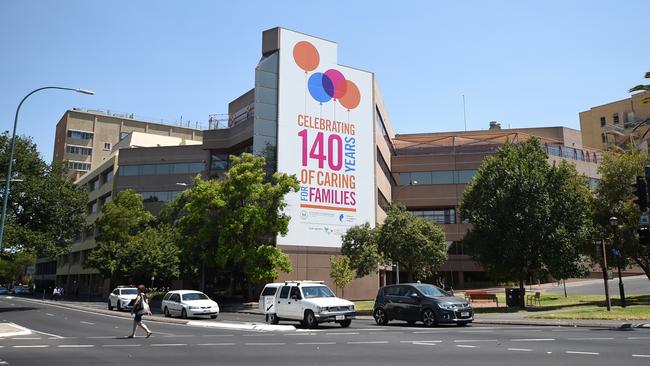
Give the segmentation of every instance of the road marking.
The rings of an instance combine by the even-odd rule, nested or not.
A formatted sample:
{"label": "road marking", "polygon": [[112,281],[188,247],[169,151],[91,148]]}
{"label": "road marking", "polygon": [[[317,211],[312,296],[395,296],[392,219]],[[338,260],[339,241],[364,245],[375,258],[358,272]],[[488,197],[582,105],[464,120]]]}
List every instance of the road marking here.
{"label": "road marking", "polygon": [[330,333],[325,333],[325,335],[358,335],[361,333],[355,332],[334,332]]}
{"label": "road marking", "polygon": [[397,334],[402,334],[405,332],[398,331],[394,332],[390,331],[392,332],[370,332],[367,334],[371,335],[375,335],[382,334],[380,335]]}
{"label": "road marking", "polygon": [[489,339],[485,340],[454,340],[454,343],[466,343],[483,342],[498,342],[498,340],[496,339]]}
{"label": "road marking", "polygon": [[317,334],[315,333],[291,333],[287,334],[284,334],[284,336],[312,336]]}
{"label": "road marking", "polygon": [[211,334],[207,335],[203,335],[203,337],[231,337],[235,335],[233,334]]}
{"label": "road marking", "polygon": [[42,339],[39,337],[18,337],[14,338],[10,338],[13,340],[35,340]]}
{"label": "road marking", "polygon": [[48,316],[56,316],[54,314],[48,313],[44,313]]}
{"label": "road marking", "polygon": [[187,346],[187,344],[172,343],[169,343],[165,344],[151,344],[152,347],[163,347],[170,346],[168,347],[175,346]]}
{"label": "road marking", "polygon": [[80,321],[80,323],[90,325],[95,325],[95,323],[84,321]]}
{"label": "road marking", "polygon": [[446,331],[446,330],[444,331],[417,331],[412,333],[415,334],[427,334],[436,333],[438,334],[443,333],[447,333],[450,331]]}
{"label": "road marking", "polygon": [[91,348],[95,346],[93,345],[59,345],[56,347],[63,348]]}
{"label": "road marking", "polygon": [[296,343],[296,345],[333,345],[337,343],[335,342],[302,342],[300,343]]}
{"label": "road marking", "polygon": [[633,354],[632,357],[650,358],[650,355],[640,354]]}
{"label": "road marking", "polygon": [[572,351],[566,351],[567,354],[574,354],[591,355],[600,355],[600,353],[594,352],[590,352]]}
{"label": "road marking", "polygon": [[9,365],[8,362],[5,361],[0,359],[0,365]]}
{"label": "road marking", "polygon": [[400,341],[400,343],[413,343],[417,342],[426,343],[440,343],[443,341],[441,340],[415,340],[413,341]]}
{"label": "road marking", "polygon": [[515,348],[507,348],[508,351],[518,351],[529,352],[533,350],[531,349]]}
{"label": "road marking", "polygon": [[91,339],[115,339],[120,338],[122,337],[116,336],[91,336],[86,338]]}
{"label": "road marking", "polygon": [[456,347],[463,348],[476,348],[479,346],[467,345],[456,345]]}
{"label": "road marking", "polygon": [[601,338],[568,338],[568,340],[613,340],[616,338],[610,337],[605,337]]}
{"label": "road marking", "polygon": [[245,343],[245,345],[256,346],[269,346],[282,345],[286,345],[286,343]]}
{"label": "road marking", "polygon": [[650,337],[627,337],[627,339],[632,340],[650,339]]}
{"label": "road marking", "polygon": [[31,331],[37,333],[45,335],[55,339],[61,339],[65,338],[65,337],[57,335],[44,332],[37,331],[32,329]]}
{"label": "road marking", "polygon": [[138,344],[116,344],[112,345],[102,345],[102,347],[139,347],[142,345]]}
{"label": "road marking", "polygon": [[189,337],[193,337],[193,335],[165,335],[167,336],[163,336],[163,338],[178,338]]}
{"label": "road marking", "polygon": [[524,342],[528,341],[532,342],[543,341],[555,341],[555,339],[551,338],[532,338],[530,339],[510,339],[510,341],[515,342]]}
{"label": "road marking", "polygon": [[47,345],[21,345],[17,346],[11,346],[14,348],[45,348],[50,347]]}
{"label": "road marking", "polygon": [[385,344],[390,343],[387,341],[360,341],[356,342],[347,342],[347,344]]}
{"label": "road marking", "polygon": [[255,337],[274,336],[274,334],[245,334],[241,336],[244,337]]}
{"label": "road marking", "polygon": [[196,344],[199,346],[226,346],[235,345],[235,343],[204,343],[200,344]]}

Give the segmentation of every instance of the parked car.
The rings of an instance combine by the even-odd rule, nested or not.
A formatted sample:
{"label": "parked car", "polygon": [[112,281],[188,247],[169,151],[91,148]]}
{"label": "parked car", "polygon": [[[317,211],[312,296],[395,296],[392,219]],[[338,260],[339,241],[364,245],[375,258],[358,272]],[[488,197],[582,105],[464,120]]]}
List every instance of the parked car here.
{"label": "parked car", "polygon": [[401,320],[406,321],[412,326],[418,321],[422,321],[427,328],[441,323],[455,323],[459,326],[463,326],[473,321],[473,309],[467,301],[453,296],[447,292],[433,285],[416,283],[384,286],[378,290],[374,306],[373,317],[378,325],[386,325],[391,320]]}
{"label": "parked car", "polygon": [[118,311],[131,309],[133,306],[130,302],[137,297],[138,289],[134,287],[124,287],[118,286],[109,294],[108,301],[108,309],[112,311],[115,307]]}
{"label": "parked car", "polygon": [[306,326],[310,328],[316,328],[319,323],[330,322],[335,322],[339,324],[343,327],[349,327],[352,321],[356,317],[355,304],[349,301],[339,298],[321,281],[286,281],[275,294],[274,312],[268,314],[268,319],[271,324],[277,324],[281,320],[297,320],[302,322]]}
{"label": "parked car", "polygon": [[275,295],[279,287],[283,286],[283,283],[270,283],[265,285],[265,286],[260,294],[258,304],[258,310],[266,315],[266,321],[269,322],[268,314],[274,312],[273,307],[275,303]]}
{"label": "parked car", "polygon": [[218,304],[202,292],[191,290],[175,290],[167,293],[163,298],[161,305],[161,309],[167,318],[174,315],[178,315],[185,319],[185,318],[197,316],[209,316],[213,319],[217,318],[220,311]]}
{"label": "parked car", "polygon": [[22,286],[18,285],[20,286],[15,286],[10,292],[11,294],[18,295],[28,295],[32,293],[32,291],[31,287],[26,286]]}
{"label": "parked car", "polygon": [[5,295],[9,294],[9,290],[8,289],[4,287],[0,287],[0,295]]}

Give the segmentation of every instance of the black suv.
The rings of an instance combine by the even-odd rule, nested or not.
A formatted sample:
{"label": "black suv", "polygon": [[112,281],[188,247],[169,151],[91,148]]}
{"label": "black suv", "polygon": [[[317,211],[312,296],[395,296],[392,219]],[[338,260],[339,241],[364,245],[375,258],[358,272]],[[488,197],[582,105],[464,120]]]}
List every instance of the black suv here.
{"label": "black suv", "polygon": [[416,283],[390,285],[379,289],[374,305],[373,316],[378,325],[387,325],[389,320],[403,320],[412,325],[417,321],[422,321],[427,328],[441,323],[455,323],[461,327],[473,321],[473,310],[467,301],[456,297],[433,285]]}

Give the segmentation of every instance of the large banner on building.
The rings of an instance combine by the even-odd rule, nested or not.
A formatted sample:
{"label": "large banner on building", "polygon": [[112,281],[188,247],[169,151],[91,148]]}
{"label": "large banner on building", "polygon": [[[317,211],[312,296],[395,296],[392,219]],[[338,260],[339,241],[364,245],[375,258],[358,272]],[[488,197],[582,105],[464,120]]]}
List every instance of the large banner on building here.
{"label": "large banner on building", "polygon": [[286,198],[288,205],[285,211],[291,218],[288,234],[284,237],[278,236],[277,243],[281,245],[294,245],[336,247],[341,247],[341,237],[350,227],[368,222],[375,226],[375,180],[372,73],[338,65],[336,43],[282,29],[280,35],[279,91],[278,102],[278,171],[296,175],[300,182],[299,192],[289,194]]}

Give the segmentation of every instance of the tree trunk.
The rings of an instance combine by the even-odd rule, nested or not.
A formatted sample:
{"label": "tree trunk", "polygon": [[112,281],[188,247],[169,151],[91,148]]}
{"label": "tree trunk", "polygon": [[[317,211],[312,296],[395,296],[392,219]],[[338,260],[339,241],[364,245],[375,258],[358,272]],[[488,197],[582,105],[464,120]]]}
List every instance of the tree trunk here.
{"label": "tree trunk", "polygon": [[569,297],[567,295],[566,287],[566,283],[565,279],[561,280],[563,281],[563,285],[564,293],[565,298]]}

